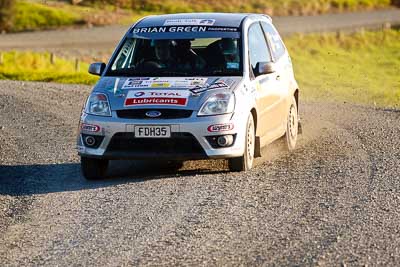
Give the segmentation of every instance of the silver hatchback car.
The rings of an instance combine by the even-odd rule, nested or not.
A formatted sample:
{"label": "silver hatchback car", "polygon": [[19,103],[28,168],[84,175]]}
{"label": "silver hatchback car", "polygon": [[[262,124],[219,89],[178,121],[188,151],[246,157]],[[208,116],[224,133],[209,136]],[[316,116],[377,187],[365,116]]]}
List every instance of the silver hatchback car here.
{"label": "silver hatchback car", "polygon": [[172,162],[175,167],[185,160],[227,158],[231,171],[244,171],[252,168],[254,157],[261,157],[261,148],[284,135],[289,151],[295,148],[299,127],[298,105],[299,101],[299,88],[295,79],[290,56],[270,17],[265,15],[249,14],[194,13],[152,16],[145,17],[132,26],[120,42],[108,63],[92,63],[89,69],[89,73],[102,76],[87,99],[80,120],[80,130],[77,141],[77,147],[81,160],[82,172],[87,179],[104,178],[110,159],[147,159]]}

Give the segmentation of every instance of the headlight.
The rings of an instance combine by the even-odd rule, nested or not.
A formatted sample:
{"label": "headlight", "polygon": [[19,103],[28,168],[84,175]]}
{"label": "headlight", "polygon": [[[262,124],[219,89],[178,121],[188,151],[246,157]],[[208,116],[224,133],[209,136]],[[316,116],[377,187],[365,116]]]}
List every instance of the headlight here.
{"label": "headlight", "polygon": [[235,110],[234,109],[235,101],[234,94],[230,92],[225,92],[223,93],[217,93],[213,95],[210,96],[205,102],[200,109],[199,113],[198,111],[198,116],[202,116],[217,115],[231,113]]}
{"label": "headlight", "polygon": [[85,109],[85,113],[101,116],[111,116],[111,114],[109,102],[106,95],[101,93],[92,93],[89,97],[86,103]]}

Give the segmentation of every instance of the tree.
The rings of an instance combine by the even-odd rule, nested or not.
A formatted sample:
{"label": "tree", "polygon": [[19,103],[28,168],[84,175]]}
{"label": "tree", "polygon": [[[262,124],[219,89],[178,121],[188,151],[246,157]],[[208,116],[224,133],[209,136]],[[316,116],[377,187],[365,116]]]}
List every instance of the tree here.
{"label": "tree", "polygon": [[392,0],[391,3],[393,5],[400,7],[400,0]]}
{"label": "tree", "polygon": [[0,0],[0,31],[6,31],[10,30],[13,24],[14,10],[14,0]]}

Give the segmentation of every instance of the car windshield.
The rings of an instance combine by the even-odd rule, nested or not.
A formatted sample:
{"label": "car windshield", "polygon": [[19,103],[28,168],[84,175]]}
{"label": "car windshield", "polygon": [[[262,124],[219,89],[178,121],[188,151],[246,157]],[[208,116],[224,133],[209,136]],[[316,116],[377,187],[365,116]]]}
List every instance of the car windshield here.
{"label": "car windshield", "polygon": [[[116,55],[111,62],[110,67],[105,76],[155,76],[159,77],[186,76],[238,76],[242,75],[242,64],[241,41],[240,37],[238,33],[228,35],[225,33],[220,37],[214,32],[212,37],[201,35],[199,39],[194,36],[182,35],[166,36],[155,36],[150,34],[143,36],[133,34],[127,37]],[[159,37],[157,38],[148,38],[150,37]]]}

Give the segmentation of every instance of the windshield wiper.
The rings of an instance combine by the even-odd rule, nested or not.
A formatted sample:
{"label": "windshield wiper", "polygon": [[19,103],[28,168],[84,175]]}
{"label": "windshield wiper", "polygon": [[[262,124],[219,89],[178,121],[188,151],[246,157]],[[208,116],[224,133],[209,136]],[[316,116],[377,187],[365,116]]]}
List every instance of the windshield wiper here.
{"label": "windshield wiper", "polygon": [[110,76],[149,76],[159,76],[159,72],[140,71],[132,69],[120,69],[116,70],[112,70],[110,71],[105,75]]}
{"label": "windshield wiper", "polygon": [[239,70],[234,70],[224,69],[220,68],[222,69],[216,69],[208,71],[205,72],[204,75],[218,75],[222,76],[229,75],[236,75],[240,76],[241,75]]}
{"label": "windshield wiper", "polygon": [[153,71],[146,71],[131,69],[120,69],[116,70],[108,71],[107,76],[158,76],[162,75],[175,76],[189,76],[193,74],[191,74],[186,72],[180,71],[161,70]]}
{"label": "windshield wiper", "polygon": [[160,74],[169,75],[184,76],[189,76],[190,74],[186,72],[180,71],[175,71],[163,70],[157,73]]}
{"label": "windshield wiper", "polygon": [[184,71],[165,70],[161,69],[156,71],[146,71],[131,69],[127,69],[123,69],[113,70],[110,71],[105,75],[110,76],[125,76],[129,77],[136,76],[148,77],[155,76],[164,76],[162,75],[171,76],[178,76],[176,77],[182,76],[186,77],[191,76],[209,76],[207,75],[214,76],[240,76],[241,74],[239,70],[219,69],[215,69],[207,71],[189,73]]}

